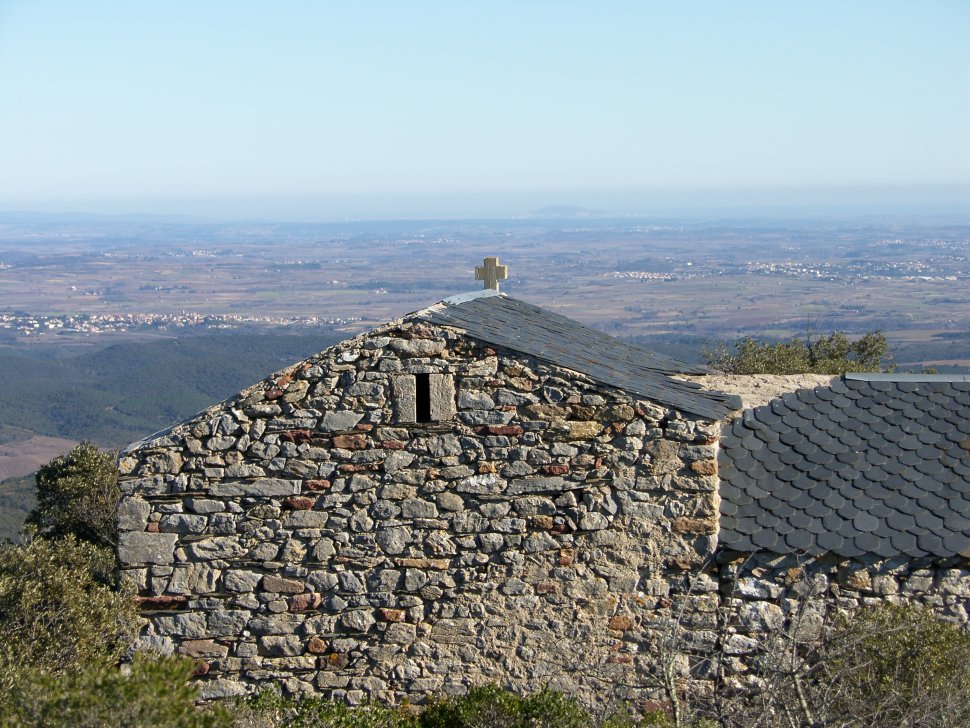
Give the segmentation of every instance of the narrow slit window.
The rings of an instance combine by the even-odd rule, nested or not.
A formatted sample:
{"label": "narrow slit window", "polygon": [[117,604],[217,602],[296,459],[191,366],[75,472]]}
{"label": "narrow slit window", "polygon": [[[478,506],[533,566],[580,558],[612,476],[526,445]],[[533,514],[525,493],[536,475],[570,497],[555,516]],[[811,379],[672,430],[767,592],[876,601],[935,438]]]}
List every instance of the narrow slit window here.
{"label": "narrow slit window", "polygon": [[452,375],[440,373],[418,373],[397,375],[392,378],[394,418],[397,423],[431,423],[447,421],[453,419],[456,413],[455,400],[455,388]]}
{"label": "narrow slit window", "polygon": [[417,422],[432,422],[431,391],[430,375],[427,373],[417,373],[415,376],[415,383],[416,387],[415,396],[415,413]]}

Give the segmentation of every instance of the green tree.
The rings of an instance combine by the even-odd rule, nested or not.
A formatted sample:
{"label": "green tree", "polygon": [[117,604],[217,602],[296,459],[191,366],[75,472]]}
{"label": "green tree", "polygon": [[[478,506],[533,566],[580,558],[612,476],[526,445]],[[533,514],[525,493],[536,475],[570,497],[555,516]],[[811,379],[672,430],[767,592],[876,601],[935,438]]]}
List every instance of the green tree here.
{"label": "green tree", "polygon": [[811,373],[837,375],[849,372],[878,372],[889,366],[887,355],[888,342],[882,332],[872,331],[853,341],[844,332],[834,332],[826,336],[814,337],[808,336],[804,339],[793,338],[787,341],[769,342],[745,337],[733,343],[733,351],[723,344],[715,349],[701,352],[710,367],[731,374],[792,374]]}
{"label": "green tree", "polygon": [[198,687],[189,682],[192,669],[191,660],[168,657],[137,656],[128,670],[122,671],[113,665],[97,661],[73,673],[57,676],[40,669],[20,670],[10,678],[0,699],[0,728],[104,728],[108,726],[124,726],[128,728],[154,728],[161,726],[176,728],[229,728],[234,723],[224,706],[198,707],[195,703],[198,697]]}
{"label": "green tree", "polygon": [[69,535],[55,541],[38,538],[23,546],[8,545],[0,547],[0,693],[4,692],[3,675],[15,667],[40,668],[55,676],[78,670],[90,663],[98,661],[117,661],[133,639],[137,624],[136,609],[132,599],[112,589],[114,558],[112,552]]}
{"label": "green tree", "polygon": [[947,728],[970,725],[970,634],[953,623],[944,621],[927,608],[915,605],[884,604],[859,611],[841,620],[821,656],[813,698],[820,708],[818,714],[835,724],[862,728],[870,726],[911,726]]}
{"label": "green tree", "polygon": [[115,511],[120,495],[115,452],[101,452],[93,443],[83,442],[66,455],[58,456],[39,470],[36,476],[38,503],[27,517],[27,523],[36,527],[41,537],[56,538],[72,535],[83,541],[113,549],[117,541]]}

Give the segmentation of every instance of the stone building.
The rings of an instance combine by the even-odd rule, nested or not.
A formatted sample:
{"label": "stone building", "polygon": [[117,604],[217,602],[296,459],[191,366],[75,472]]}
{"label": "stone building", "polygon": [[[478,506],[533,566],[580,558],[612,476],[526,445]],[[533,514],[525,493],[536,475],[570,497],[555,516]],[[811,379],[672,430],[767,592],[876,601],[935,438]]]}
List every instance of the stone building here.
{"label": "stone building", "polygon": [[[138,592],[146,623],[138,647],[194,656],[207,698],[242,694],[272,681],[292,693],[315,691],[350,701],[419,702],[433,692],[460,693],[476,683],[495,682],[532,690],[547,686],[569,691],[590,702],[663,694],[656,667],[664,659],[700,690],[725,677],[744,677],[760,634],[779,627],[799,599],[820,596],[824,608],[847,607],[879,598],[917,597],[964,621],[970,596],[967,565],[970,499],[970,384],[963,382],[884,382],[878,379],[812,380],[813,386],[745,411],[729,380],[702,386],[700,372],[662,355],[620,341],[534,306],[490,291],[455,297],[343,342],[122,453],[119,558],[122,582]],[[773,396],[792,383],[761,378],[762,390]]]}

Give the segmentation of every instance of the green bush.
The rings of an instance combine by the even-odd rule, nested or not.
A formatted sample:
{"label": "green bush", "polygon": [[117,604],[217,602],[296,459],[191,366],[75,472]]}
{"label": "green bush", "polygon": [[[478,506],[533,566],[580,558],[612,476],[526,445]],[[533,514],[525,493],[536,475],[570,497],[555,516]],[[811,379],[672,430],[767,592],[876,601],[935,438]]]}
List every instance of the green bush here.
{"label": "green bush", "polygon": [[816,701],[821,705],[823,714],[845,726],[970,726],[970,634],[954,624],[942,620],[927,608],[913,605],[885,604],[857,612],[842,620],[821,659]]}
{"label": "green bush", "polygon": [[110,588],[115,556],[109,551],[69,536],[55,541],[39,538],[23,546],[0,545],[0,692],[3,688],[4,674],[11,666],[41,668],[55,675],[82,668],[93,662],[117,660],[133,638],[136,628],[136,611],[132,600]]}
{"label": "green bush", "polygon": [[313,697],[285,698],[272,690],[265,690],[258,695],[238,702],[234,710],[237,728],[399,728],[596,728],[672,728],[672,724],[661,711],[642,718],[632,713],[617,715],[602,722],[596,720],[573,698],[548,690],[524,697],[496,686],[485,686],[472,689],[465,696],[436,700],[419,713],[403,708],[388,708],[373,706],[348,707],[340,703]]}
{"label": "green bush", "polygon": [[472,689],[464,696],[431,704],[421,715],[421,728],[589,728],[595,725],[593,718],[574,699],[553,691],[545,690],[530,696],[524,697],[495,686],[485,686]]}
{"label": "green bush", "polygon": [[197,686],[188,682],[192,669],[191,661],[172,657],[154,658],[139,656],[126,672],[106,662],[96,662],[78,671],[56,676],[39,669],[15,669],[0,700],[0,728],[103,728],[111,726],[124,726],[128,728],[228,728],[234,724],[229,714],[222,706],[197,707],[195,703],[198,696]]}
{"label": "green bush", "polygon": [[310,696],[299,698],[283,698],[275,690],[267,689],[255,696],[237,703],[234,710],[236,728],[420,728],[419,718],[405,709],[371,706],[349,707],[343,703]]}
{"label": "green bush", "polygon": [[86,442],[78,445],[70,453],[55,458],[39,470],[36,477],[38,503],[27,517],[27,523],[36,527],[40,535],[51,538],[72,535],[83,541],[113,548],[117,541],[115,512],[120,495],[115,452],[100,452],[95,445]]}
{"label": "green bush", "polygon": [[733,352],[723,345],[712,351],[701,352],[710,367],[731,374],[793,374],[810,373],[838,375],[848,372],[877,372],[882,370],[888,345],[885,336],[879,332],[871,332],[852,342],[843,332],[834,332],[829,335],[816,338],[796,339],[773,343],[746,337],[733,343]]}

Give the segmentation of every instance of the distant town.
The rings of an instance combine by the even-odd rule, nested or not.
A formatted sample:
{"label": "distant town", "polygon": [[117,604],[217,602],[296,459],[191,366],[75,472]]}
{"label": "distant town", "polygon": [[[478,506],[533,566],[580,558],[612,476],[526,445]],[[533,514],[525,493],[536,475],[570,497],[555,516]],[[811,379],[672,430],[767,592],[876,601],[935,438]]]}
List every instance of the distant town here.
{"label": "distant town", "polygon": [[110,314],[32,315],[0,314],[0,330],[9,330],[26,337],[36,337],[53,334],[99,334],[147,331],[175,331],[187,329],[212,330],[217,329],[230,329],[249,326],[270,327],[333,327],[350,325],[360,319],[331,318],[311,316],[288,317],[227,315],[204,315],[185,312],[180,314]]}
{"label": "distant town", "polygon": [[0,334],[6,342],[183,332],[228,328],[330,328],[351,334],[477,287],[473,270],[486,255],[497,255],[510,269],[502,290],[620,336],[698,336],[725,340],[746,335],[779,337],[802,334],[807,327],[861,333],[877,328],[901,343],[953,341],[970,334],[970,224],[963,218],[780,220],[639,219],[584,216],[495,220],[412,220],[333,223],[207,223],[90,217],[83,219],[21,216],[0,219]]}

